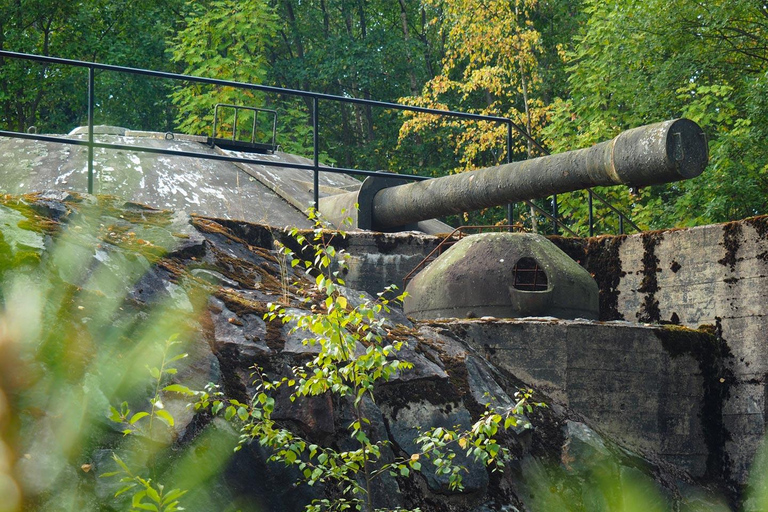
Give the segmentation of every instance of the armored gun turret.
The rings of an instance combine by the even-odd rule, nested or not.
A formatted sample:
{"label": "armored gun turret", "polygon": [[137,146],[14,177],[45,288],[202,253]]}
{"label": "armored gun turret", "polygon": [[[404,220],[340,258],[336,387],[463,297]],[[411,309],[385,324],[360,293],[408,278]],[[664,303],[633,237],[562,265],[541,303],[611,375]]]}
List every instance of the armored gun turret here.
{"label": "armored gun turret", "polygon": [[[340,225],[343,218],[352,215],[356,228],[390,231],[416,228],[418,222],[447,215],[600,186],[617,185],[640,187],[665,183],[696,177],[705,169],[708,159],[707,140],[701,129],[695,122],[685,119],[677,119],[636,128],[623,132],[613,139],[588,148],[407,184],[396,178],[367,178],[359,191],[320,198],[320,212],[330,221]],[[354,204],[360,205],[355,213]]]}
{"label": "armored gun turret", "polygon": [[[368,178],[356,192],[327,197],[320,201],[320,209],[326,218],[340,225],[345,217],[352,216],[356,228],[391,231],[428,228],[422,222],[441,216],[600,186],[621,184],[640,187],[688,179],[700,175],[708,163],[707,139],[698,124],[686,119],[677,119],[624,131],[613,139],[589,148],[408,184],[396,179]],[[418,319],[449,317],[469,318],[488,316],[503,318],[534,316],[599,319],[598,287],[588,272],[542,236],[523,233],[486,233],[465,238],[433,261],[409,282],[404,307],[405,314]]]}

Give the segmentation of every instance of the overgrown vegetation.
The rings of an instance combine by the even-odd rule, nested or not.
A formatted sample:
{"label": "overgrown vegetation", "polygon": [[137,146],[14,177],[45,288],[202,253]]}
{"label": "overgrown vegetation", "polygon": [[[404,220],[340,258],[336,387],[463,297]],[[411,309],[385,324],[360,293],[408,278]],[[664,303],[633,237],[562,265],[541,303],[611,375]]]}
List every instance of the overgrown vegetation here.
{"label": "overgrown vegetation", "polygon": [[[270,284],[274,305],[265,312],[270,323],[293,325],[293,334],[304,338],[308,349],[293,367],[253,368],[251,396],[234,399],[228,385],[240,368],[229,367],[221,388],[207,382],[206,361],[199,352],[200,310],[212,307],[205,292],[219,287],[184,279],[184,267],[204,268],[199,252],[172,252],[195,235],[167,212],[117,207],[112,199],[67,203],[59,222],[39,213],[42,204],[33,197],[0,199],[1,312],[0,327],[0,511],[41,510],[258,510],[258,505],[217,494],[235,448],[241,457],[267,457],[303,482],[322,489],[307,510],[381,509],[374,486],[394,477],[408,496],[419,495],[409,484],[417,472],[437,471],[449,490],[462,488],[467,460],[499,469],[518,446],[503,429],[527,427],[523,413],[534,418],[540,412],[525,390],[504,407],[492,405],[463,427],[427,426],[414,436],[414,449],[391,445],[375,428],[379,392],[407,373],[400,351],[404,346],[386,317],[387,297],[360,301],[345,288],[334,260],[344,261],[344,253],[334,248],[334,233],[321,228],[293,235],[306,249],[297,255],[283,248],[285,278],[298,283]],[[601,502],[604,510],[729,510],[715,501],[703,509],[698,498],[685,503],[657,486],[645,461],[619,447],[597,440],[593,445],[574,438],[574,443],[554,446],[515,467],[516,494],[530,510],[593,510]],[[279,411],[313,397],[327,397],[341,420],[333,439],[312,439]],[[756,461],[743,509],[765,510],[764,455]],[[154,289],[159,295],[135,295],[156,272],[174,272]],[[542,436],[563,444],[560,423],[552,422]],[[227,231],[209,220],[208,228],[213,239]],[[312,280],[299,280],[292,270],[309,270]],[[587,435],[592,431],[579,422],[570,422]],[[277,276],[280,257],[269,267]]]}
{"label": "overgrown vegetation", "polygon": [[[226,419],[242,421],[239,449],[244,443],[257,442],[271,451],[270,460],[296,467],[308,485],[331,485],[340,490],[340,496],[334,499],[318,499],[308,506],[306,511],[340,510],[379,510],[372,491],[373,480],[388,476],[408,477],[412,471],[422,471],[422,461],[431,461],[437,474],[448,475],[450,490],[462,490],[462,475],[467,469],[457,462],[456,451],[466,452],[467,457],[498,469],[511,457],[495,438],[501,430],[531,426],[522,414],[544,404],[530,402],[532,390],[518,393],[515,405],[505,409],[490,409],[468,430],[433,427],[418,435],[416,441],[421,451],[406,456],[386,457],[390,441],[374,437],[368,411],[375,400],[376,388],[397,374],[409,370],[413,365],[396,357],[404,342],[391,339],[387,329],[392,327],[384,313],[388,313],[390,301],[401,302],[403,295],[387,299],[396,292],[394,285],[382,291],[374,301],[364,298],[354,306],[348,298],[342,276],[348,255],[342,250],[337,251],[332,242],[335,236],[346,236],[344,232],[330,232],[316,213],[311,211],[310,218],[315,220],[315,228],[309,238],[294,228],[290,233],[310,258],[299,257],[284,246],[279,246],[283,262],[303,269],[314,278],[312,288],[298,288],[309,311],[305,314],[289,310],[285,295],[280,303],[270,303],[264,320],[293,324],[292,331],[302,333],[305,345],[317,347],[317,354],[305,365],[292,367],[289,375],[271,381],[260,368],[254,367],[252,375],[256,392],[248,404],[228,399],[211,384],[195,405],[196,410],[210,409],[213,414],[223,414]],[[353,420],[347,427],[348,435],[356,448],[345,450],[312,443],[271,418],[276,406],[275,397],[281,388],[287,388],[290,402],[310,397],[329,396],[353,411]]]}
{"label": "overgrown vegetation", "polygon": [[[151,510],[169,512],[186,509],[203,510],[214,505],[204,491],[214,483],[234,452],[255,442],[265,448],[269,459],[296,468],[304,483],[333,489],[334,498],[317,499],[306,510],[374,510],[378,506],[371,492],[372,483],[383,478],[406,478],[429,460],[439,473],[449,476],[451,489],[461,489],[464,468],[455,455],[456,451],[500,469],[510,453],[495,440],[503,429],[528,426],[521,413],[531,410],[530,392],[521,393],[515,406],[488,411],[469,429],[432,428],[420,434],[418,452],[385,457],[391,445],[372,431],[370,413],[378,386],[411,366],[396,356],[404,343],[390,336],[391,325],[384,315],[391,299],[362,300],[350,296],[340,277],[345,254],[333,248],[334,235],[320,224],[307,237],[295,230],[291,233],[311,258],[305,261],[282,247],[283,265],[302,268],[313,277],[282,285],[266,315],[268,321],[291,324],[307,345],[318,347],[314,357],[273,381],[258,366],[253,369],[255,395],[243,402],[224,394],[215,383],[203,387],[200,356],[192,341],[200,336],[199,312],[207,297],[208,285],[176,278],[181,289],[166,299],[150,298],[151,307],[133,295],[154,265],[170,268],[165,256],[189,236],[162,211],[127,212],[114,208],[109,199],[97,204],[73,204],[64,226],[39,216],[29,202],[5,201],[0,212],[11,222],[0,226],[0,248],[5,262],[2,287],[0,420],[3,448],[0,481],[5,499],[0,510]],[[325,396],[354,414],[348,429],[350,448],[311,442],[272,415],[275,410],[297,400]],[[227,421],[240,434],[230,435],[217,418]],[[42,243],[45,234],[54,234],[56,242]],[[181,441],[184,430],[195,434]],[[129,243],[138,233],[140,244]]]}

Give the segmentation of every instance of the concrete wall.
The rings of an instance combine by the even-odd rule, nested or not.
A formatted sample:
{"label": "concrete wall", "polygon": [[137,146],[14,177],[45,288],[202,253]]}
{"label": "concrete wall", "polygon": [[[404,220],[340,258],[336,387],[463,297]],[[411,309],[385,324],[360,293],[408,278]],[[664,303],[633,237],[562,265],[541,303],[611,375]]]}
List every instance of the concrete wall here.
{"label": "concrete wall", "polygon": [[623,318],[629,321],[674,321],[690,327],[697,327],[703,324],[718,325],[733,355],[732,364],[736,378],[723,412],[725,427],[732,437],[727,446],[732,476],[738,482],[745,482],[754,455],[761,443],[766,430],[766,376],[768,372],[768,216],[733,223],[651,233],[622,237],[606,237],[585,242],[584,266],[596,275],[609,269],[618,280],[599,279],[604,296],[611,298],[604,318]]}
{"label": "concrete wall", "polygon": [[345,240],[337,240],[339,246],[343,246],[351,256],[348,274],[344,277],[348,285],[354,289],[364,290],[374,295],[391,284],[396,284],[400,290],[404,289],[403,278],[410,272],[440,243],[441,238],[415,233],[387,234],[362,232],[349,233]]}
{"label": "concrete wall", "polygon": [[[618,237],[601,237],[590,239],[569,239],[554,237],[553,241],[591,272],[600,286],[601,316],[603,320],[622,320],[644,323],[671,322],[694,328],[704,325],[716,326],[733,355],[731,362],[736,382],[726,390],[729,394],[722,412],[725,428],[731,440],[726,443],[725,473],[739,483],[745,483],[751,463],[766,431],[768,370],[768,217],[759,217],[739,222]],[[409,234],[392,235],[352,234],[347,243],[353,258],[348,281],[351,287],[376,292],[389,283],[402,284],[402,279],[440,240],[431,237]],[[580,411],[588,416],[590,411]]]}
{"label": "concrete wall", "polygon": [[701,350],[719,343],[714,336],[697,331],[615,322],[597,324],[585,321],[523,319],[496,321],[464,320],[438,323],[466,341],[498,367],[503,368],[533,387],[589,418],[592,425],[628,446],[653,458],[657,456],[686,469],[693,475],[719,477],[717,459],[721,455],[710,447],[723,442],[716,437],[722,434],[722,426],[715,420],[711,425],[701,408],[705,400],[717,403],[718,397],[704,395],[716,391],[718,360],[711,360],[712,368],[702,372]]}

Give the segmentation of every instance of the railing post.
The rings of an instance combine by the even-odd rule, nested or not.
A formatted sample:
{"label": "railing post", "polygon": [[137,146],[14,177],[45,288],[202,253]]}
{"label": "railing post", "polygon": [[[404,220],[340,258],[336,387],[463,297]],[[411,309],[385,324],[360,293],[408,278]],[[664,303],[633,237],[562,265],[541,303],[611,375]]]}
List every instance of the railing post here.
{"label": "railing post", "polygon": [[238,115],[238,109],[236,106],[234,109],[233,131],[232,139],[233,141],[237,140],[237,135]]}
{"label": "railing post", "polygon": [[592,191],[588,189],[588,202],[589,210],[588,214],[589,228],[589,235],[590,237],[594,236],[594,229],[593,206],[593,198]]}
{"label": "railing post", "polygon": [[557,195],[555,194],[552,199],[552,214],[553,218],[552,222],[553,226],[553,234],[556,235],[558,234],[558,208]]}
{"label": "railing post", "polygon": [[[511,163],[512,159],[511,155],[512,147],[512,130],[513,128],[511,122],[508,120],[506,124],[507,126],[507,133],[506,156],[506,162]],[[514,203],[509,203],[507,206],[507,212],[508,224],[510,225],[509,230],[510,232],[514,231],[513,225],[514,207]]]}
{"label": "railing post", "polygon": [[314,168],[313,175],[313,190],[314,206],[315,210],[319,210],[319,146],[318,127],[319,123],[318,118],[318,97],[313,95],[312,102],[313,142],[313,164]]}
{"label": "railing post", "polygon": [[94,68],[89,66],[88,71],[88,186],[88,194],[93,194],[94,182],[94,168],[93,164],[94,152],[94,102],[95,95],[94,90],[95,85],[94,76]]}

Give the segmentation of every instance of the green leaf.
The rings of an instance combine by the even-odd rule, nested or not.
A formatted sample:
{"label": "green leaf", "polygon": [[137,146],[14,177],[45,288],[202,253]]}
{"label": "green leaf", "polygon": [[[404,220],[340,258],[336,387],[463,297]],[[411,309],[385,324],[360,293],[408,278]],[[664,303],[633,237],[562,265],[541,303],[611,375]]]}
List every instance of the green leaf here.
{"label": "green leaf", "polygon": [[145,498],[147,493],[145,489],[133,495],[132,500],[132,507],[137,508],[139,508],[143,499]]}
{"label": "green leaf", "polygon": [[129,424],[133,425],[134,424],[139,420],[142,418],[149,416],[149,412],[138,412],[133,415],[129,421]]}
{"label": "green leaf", "polygon": [[151,486],[146,488],[147,496],[151,499],[157,503],[161,503],[161,498],[157,491],[152,487]]}
{"label": "green leaf", "polygon": [[131,473],[128,467],[122,460],[120,457],[113,453],[112,457],[113,459],[125,472],[129,474]]}
{"label": "green leaf", "polygon": [[110,413],[107,417],[112,421],[118,423],[120,423],[124,420],[121,416],[119,411],[114,407],[110,406]]}
{"label": "green leaf", "polygon": [[189,396],[195,394],[192,390],[186,386],[178,384],[171,384],[163,388],[163,391],[174,392],[182,394]]}
{"label": "green leaf", "polygon": [[155,411],[156,416],[170,427],[174,427],[174,419],[172,415],[166,410],[161,409]]}
{"label": "green leaf", "polygon": [[187,353],[183,353],[178,355],[173,357],[174,358],[169,359],[168,364],[172,363],[174,362],[185,358],[189,356],[188,355]]}
{"label": "green leaf", "polygon": [[152,504],[148,503],[139,503],[138,505],[134,505],[134,508],[137,508],[143,510],[147,510],[156,512],[160,512],[159,511],[158,507]]}
{"label": "green leaf", "polygon": [[184,495],[189,491],[183,490],[177,488],[170,491],[164,496],[163,501],[163,505],[170,503],[175,500],[176,500]]}
{"label": "green leaf", "polygon": [[132,483],[118,490],[114,495],[114,497],[117,497],[126,492],[134,488],[137,484],[136,483]]}

